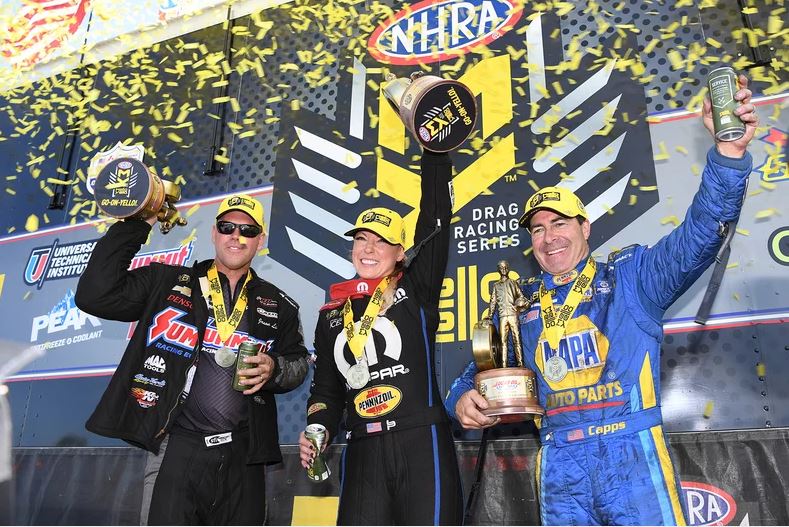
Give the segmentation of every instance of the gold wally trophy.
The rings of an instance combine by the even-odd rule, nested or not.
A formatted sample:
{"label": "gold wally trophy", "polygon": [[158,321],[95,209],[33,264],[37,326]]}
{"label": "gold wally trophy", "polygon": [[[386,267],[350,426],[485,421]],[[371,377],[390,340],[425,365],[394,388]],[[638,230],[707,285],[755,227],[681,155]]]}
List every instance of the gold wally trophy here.
{"label": "gold wally trophy", "polygon": [[187,225],[186,219],[181,217],[175,205],[181,198],[181,189],[177,184],[162,179],[142,163],[141,156],[117,157],[103,163],[100,159],[96,164],[101,167],[92,184],[93,192],[98,208],[106,215],[116,218],[133,218],[148,219],[155,216],[160,223],[160,230],[164,235],[176,225]]}
{"label": "gold wally trophy", "polygon": [[[509,264],[503,260],[498,263],[500,279],[492,284],[489,315],[474,326],[472,342],[473,355],[479,372],[475,376],[475,388],[489,402],[489,408],[481,412],[489,417],[500,417],[503,424],[533,419],[535,415],[544,415],[544,410],[538,403],[536,388],[536,379],[533,371],[523,366],[523,354],[518,317],[519,311],[529,308],[529,302],[523,295],[517,282],[509,278]],[[509,337],[512,337],[513,349],[517,364],[512,367],[508,367]],[[492,323],[492,316],[495,311],[498,315],[499,329]]]}
{"label": "gold wally trophy", "polygon": [[475,97],[469,88],[460,82],[418,72],[414,72],[407,78],[398,78],[391,73],[387,75],[383,90],[384,95],[409,130],[425,149],[435,152],[447,152],[458,148],[469,136],[472,132],[476,121],[477,109]]}

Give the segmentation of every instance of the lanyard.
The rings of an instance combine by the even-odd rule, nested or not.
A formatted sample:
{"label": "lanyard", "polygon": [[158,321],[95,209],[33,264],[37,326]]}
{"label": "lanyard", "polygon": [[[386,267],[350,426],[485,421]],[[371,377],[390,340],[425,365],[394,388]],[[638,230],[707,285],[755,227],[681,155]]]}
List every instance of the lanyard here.
{"label": "lanyard", "polygon": [[382,306],[383,298],[383,293],[386,288],[393,279],[392,275],[387,277],[380,281],[373,294],[367,306],[361,319],[361,323],[358,334],[355,331],[351,301],[350,297],[346,299],[343,310],[343,318],[344,328],[349,346],[357,362],[362,360],[364,346],[369,335],[372,325]]}
{"label": "lanyard", "polygon": [[219,336],[223,343],[226,343],[240,323],[242,317],[247,305],[247,295],[246,286],[251,278],[251,273],[248,271],[241,291],[236,301],[232,312],[228,318],[221,286],[216,265],[212,264],[207,273],[207,277],[209,282],[209,295],[211,299],[214,311],[214,316]]}
{"label": "lanyard", "polygon": [[564,303],[557,313],[553,305],[552,297],[545,288],[544,283],[541,283],[539,293],[541,312],[546,338],[552,350],[557,350],[560,340],[564,337],[566,330],[566,324],[571,318],[583,297],[584,292],[589,288],[596,271],[596,264],[593,258],[589,257],[581,273],[576,279]]}

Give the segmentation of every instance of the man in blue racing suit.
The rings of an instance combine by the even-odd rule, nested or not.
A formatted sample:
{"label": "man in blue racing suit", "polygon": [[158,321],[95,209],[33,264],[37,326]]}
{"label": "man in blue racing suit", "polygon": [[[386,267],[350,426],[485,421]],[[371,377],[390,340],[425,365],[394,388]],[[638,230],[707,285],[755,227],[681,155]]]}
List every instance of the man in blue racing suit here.
{"label": "man in blue racing suit", "polygon": [[[590,222],[581,200],[564,187],[543,187],[528,200],[520,224],[530,231],[534,255],[543,272],[521,287],[531,305],[520,320],[525,363],[536,372],[539,402],[547,412],[538,422],[542,444],[536,463],[542,525],[685,525],[683,506],[663,427],[660,408],[660,349],[663,313],[711,264],[726,234],[726,223],[739,217],[752,161],[746,149],[755,132],[757,119],[745,76],[741,76],[737,113],[746,126],[745,136],[733,142],[719,142],[709,152],[700,187],[682,224],[653,247],[634,245],[610,255],[607,262],[594,262],[589,249]],[[476,365],[472,362],[453,384],[445,402],[448,412],[466,428],[486,428],[499,422],[481,413],[489,404],[474,388]],[[703,123],[712,132],[709,99],[703,109]]]}

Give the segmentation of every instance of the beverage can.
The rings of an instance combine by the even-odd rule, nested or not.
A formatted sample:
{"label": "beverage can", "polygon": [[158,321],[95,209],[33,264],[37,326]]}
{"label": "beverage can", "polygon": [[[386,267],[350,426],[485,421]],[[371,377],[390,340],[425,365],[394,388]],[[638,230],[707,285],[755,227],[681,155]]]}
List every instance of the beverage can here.
{"label": "beverage can", "polygon": [[242,358],[257,355],[260,348],[259,344],[249,341],[244,341],[239,345],[236,360],[236,366],[232,385],[234,390],[243,391],[249,388],[250,386],[240,384],[240,381],[247,378],[243,376],[243,370],[255,367],[255,364],[246,364]]}
{"label": "beverage can", "polygon": [[712,105],[712,114],[715,137],[721,141],[733,141],[742,137],[745,132],[745,125],[734,112],[738,105],[733,95],[738,91],[737,77],[732,67],[722,67],[714,70],[708,75],[708,85],[710,98]]}
{"label": "beverage can", "polygon": [[312,480],[318,482],[327,480],[331,473],[328,466],[325,461],[322,451],[321,451],[327,439],[327,431],[324,425],[316,424],[309,424],[305,430],[305,437],[315,446],[316,455],[311,466],[307,470],[307,476]]}

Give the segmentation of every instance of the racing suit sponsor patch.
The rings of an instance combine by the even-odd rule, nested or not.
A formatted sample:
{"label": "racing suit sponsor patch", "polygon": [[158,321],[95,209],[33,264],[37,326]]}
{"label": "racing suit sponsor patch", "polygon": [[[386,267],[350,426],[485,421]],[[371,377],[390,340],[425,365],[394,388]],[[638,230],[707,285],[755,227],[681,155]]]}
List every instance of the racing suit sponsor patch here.
{"label": "racing suit sponsor patch", "polygon": [[354,408],[358,415],[364,418],[376,417],[387,414],[394,410],[402,401],[402,393],[398,388],[388,385],[379,385],[360,391],[354,399]]}

